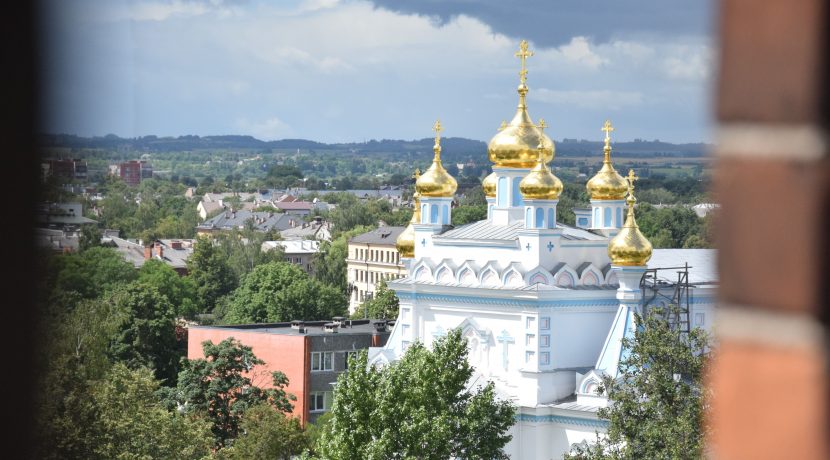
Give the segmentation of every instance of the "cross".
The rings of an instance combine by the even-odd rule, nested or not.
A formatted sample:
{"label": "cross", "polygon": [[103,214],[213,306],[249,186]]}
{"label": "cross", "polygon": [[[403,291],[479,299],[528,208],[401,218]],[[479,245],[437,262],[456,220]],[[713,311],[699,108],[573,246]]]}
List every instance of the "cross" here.
{"label": "cross", "polygon": [[544,119],[540,118],[539,123],[539,124],[537,127],[543,131],[548,126],[545,121]]}
{"label": "cross", "polygon": [[554,247],[553,243],[552,242],[548,242],[547,247],[549,251],[550,253]]}
{"label": "cross", "polygon": [[527,243],[526,248],[528,251],[532,248],[531,247],[529,243]]}
{"label": "cross", "polygon": [[425,239],[422,239],[422,243],[421,241],[422,247],[425,247],[426,242]]}
{"label": "cross", "polygon": [[498,129],[500,131],[504,130],[507,126],[507,124],[505,120],[504,119],[501,123],[501,124]]}
{"label": "cross", "polygon": [[508,367],[508,345],[514,343],[515,343],[515,339],[510,336],[506,330],[503,330],[500,336],[496,338],[503,346],[503,367],[506,371]]}
{"label": "cross", "polygon": [[520,58],[521,62],[521,66],[520,77],[522,84],[526,83],[526,77],[527,73],[526,66],[526,59],[534,55],[533,51],[528,50],[528,43],[525,39],[520,42],[520,50],[515,53],[515,56]]}
{"label": "cross", "polygon": [[640,178],[634,174],[633,168],[632,170],[631,168],[628,175],[626,178],[629,184],[628,190],[630,195],[631,193],[632,195],[634,188],[634,181],[638,180]]}
{"label": "cross", "polygon": [[436,135],[435,140],[437,145],[438,144],[440,143],[440,133],[443,129],[440,120],[436,120],[435,124],[433,126],[433,131],[435,131]]}
{"label": "cross", "polygon": [[606,134],[605,140],[608,141],[610,140],[610,132],[615,130],[614,129],[610,121],[611,120],[606,120],[601,130],[605,132]]}

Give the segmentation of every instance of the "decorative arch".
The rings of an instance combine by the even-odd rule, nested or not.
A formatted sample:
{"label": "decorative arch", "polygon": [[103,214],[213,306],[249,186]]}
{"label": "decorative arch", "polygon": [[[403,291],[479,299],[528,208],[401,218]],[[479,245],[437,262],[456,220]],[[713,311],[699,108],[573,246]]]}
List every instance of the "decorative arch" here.
{"label": "decorative arch", "polygon": [[423,261],[422,261],[414,268],[413,273],[414,273],[413,278],[416,281],[433,281],[433,272],[432,268]]}
{"label": "decorative arch", "polygon": [[476,272],[470,264],[465,262],[461,267],[456,273],[456,279],[457,283],[466,286],[473,286],[479,283],[478,282]]}
{"label": "decorative arch", "polygon": [[559,287],[570,288],[575,287],[576,283],[579,278],[576,272],[565,264],[554,276],[554,284]]}
{"label": "decorative arch", "polygon": [[582,269],[580,275],[580,284],[584,286],[600,286],[603,282],[605,277],[603,275],[594,265],[590,263]]}
{"label": "decorative arch", "polygon": [[618,278],[616,272],[612,271],[614,270],[609,270],[608,273],[605,278],[605,284],[611,286],[618,286],[619,284]]}
{"label": "decorative arch", "polygon": [[495,287],[500,285],[500,279],[497,272],[493,267],[488,265],[481,271],[479,281],[480,285],[487,287]]}
{"label": "decorative arch", "polygon": [[506,270],[502,279],[503,286],[516,287],[524,285],[523,279],[520,273],[513,267],[511,267]]}
{"label": "decorative arch", "polygon": [[526,274],[525,279],[526,284],[532,286],[536,284],[553,285],[553,279],[550,272],[541,267],[537,267]]}
{"label": "decorative arch", "polygon": [[451,283],[456,280],[451,270],[447,267],[442,267],[436,272],[435,281],[441,283]]}

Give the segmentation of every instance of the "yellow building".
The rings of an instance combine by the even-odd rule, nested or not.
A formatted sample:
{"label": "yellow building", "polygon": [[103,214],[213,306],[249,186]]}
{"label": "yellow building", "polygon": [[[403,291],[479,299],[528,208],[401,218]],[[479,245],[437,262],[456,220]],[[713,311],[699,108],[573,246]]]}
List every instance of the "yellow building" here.
{"label": "yellow building", "polygon": [[405,227],[385,226],[372,231],[356,236],[349,240],[348,247],[347,270],[347,280],[351,289],[349,311],[352,315],[364,301],[373,297],[377,283],[381,280],[390,280],[402,278],[406,273],[395,245],[397,238],[403,231]]}

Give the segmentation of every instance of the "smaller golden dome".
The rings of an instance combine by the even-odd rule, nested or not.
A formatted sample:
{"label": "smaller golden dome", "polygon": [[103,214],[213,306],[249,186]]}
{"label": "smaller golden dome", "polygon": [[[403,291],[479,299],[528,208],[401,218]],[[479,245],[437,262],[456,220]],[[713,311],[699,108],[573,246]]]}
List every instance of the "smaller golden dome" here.
{"label": "smaller golden dome", "polygon": [[495,197],[496,195],[497,177],[495,172],[490,173],[482,182],[482,186],[485,196],[491,198]]}
{"label": "smaller golden dome", "polygon": [[[519,189],[525,199],[553,200],[558,199],[563,189],[563,184],[550,170],[544,160],[545,156],[544,146],[540,143],[537,149],[537,164],[521,181],[519,185]],[[542,130],[546,127],[543,119],[538,127]]]}
{"label": "smaller golden dome", "polygon": [[457,182],[442,166],[441,159],[440,132],[442,129],[440,122],[437,120],[433,128],[436,132],[435,144],[433,148],[435,156],[432,164],[429,168],[416,182],[416,189],[420,196],[427,197],[452,197],[457,189]]}
{"label": "smaller golden dome", "polygon": [[586,189],[592,200],[619,200],[624,199],[628,188],[628,183],[613,167],[610,156],[611,151],[610,140],[610,131],[615,130],[611,125],[610,120],[606,120],[602,130],[606,132],[604,151],[604,159],[602,169],[586,183]]}
{"label": "smaller golden dome", "polygon": [[626,200],[628,205],[628,212],[625,224],[618,234],[609,241],[608,250],[608,254],[611,260],[612,264],[620,266],[645,266],[652,254],[652,245],[648,240],[640,231],[635,219],[634,210],[634,206],[636,199],[633,194],[633,183],[637,178],[634,174],[634,170],[630,170],[628,177],[628,196]]}
{"label": "smaller golden dome", "polygon": [[[413,225],[419,223],[421,218],[420,203],[420,196],[416,189],[416,191],[413,195],[413,200],[414,204],[413,209],[413,214],[408,225],[396,240],[396,248],[401,258],[413,258],[415,254],[415,233]],[[420,175],[420,172],[417,168],[415,174],[416,182]]]}

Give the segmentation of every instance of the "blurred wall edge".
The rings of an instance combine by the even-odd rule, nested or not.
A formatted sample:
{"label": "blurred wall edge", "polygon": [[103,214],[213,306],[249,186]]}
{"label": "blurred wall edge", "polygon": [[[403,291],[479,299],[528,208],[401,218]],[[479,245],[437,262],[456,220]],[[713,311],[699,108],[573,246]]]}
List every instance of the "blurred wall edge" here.
{"label": "blurred wall edge", "polygon": [[717,327],[719,345],[707,379],[712,405],[707,417],[709,457],[720,459],[830,459],[830,421],[827,325],[830,297],[830,168],[828,141],[830,38],[830,2],[822,0],[723,0],[720,4],[720,46],[717,109],[719,128],[716,151],[715,193],[722,204],[718,225],[719,270],[722,285]]}

